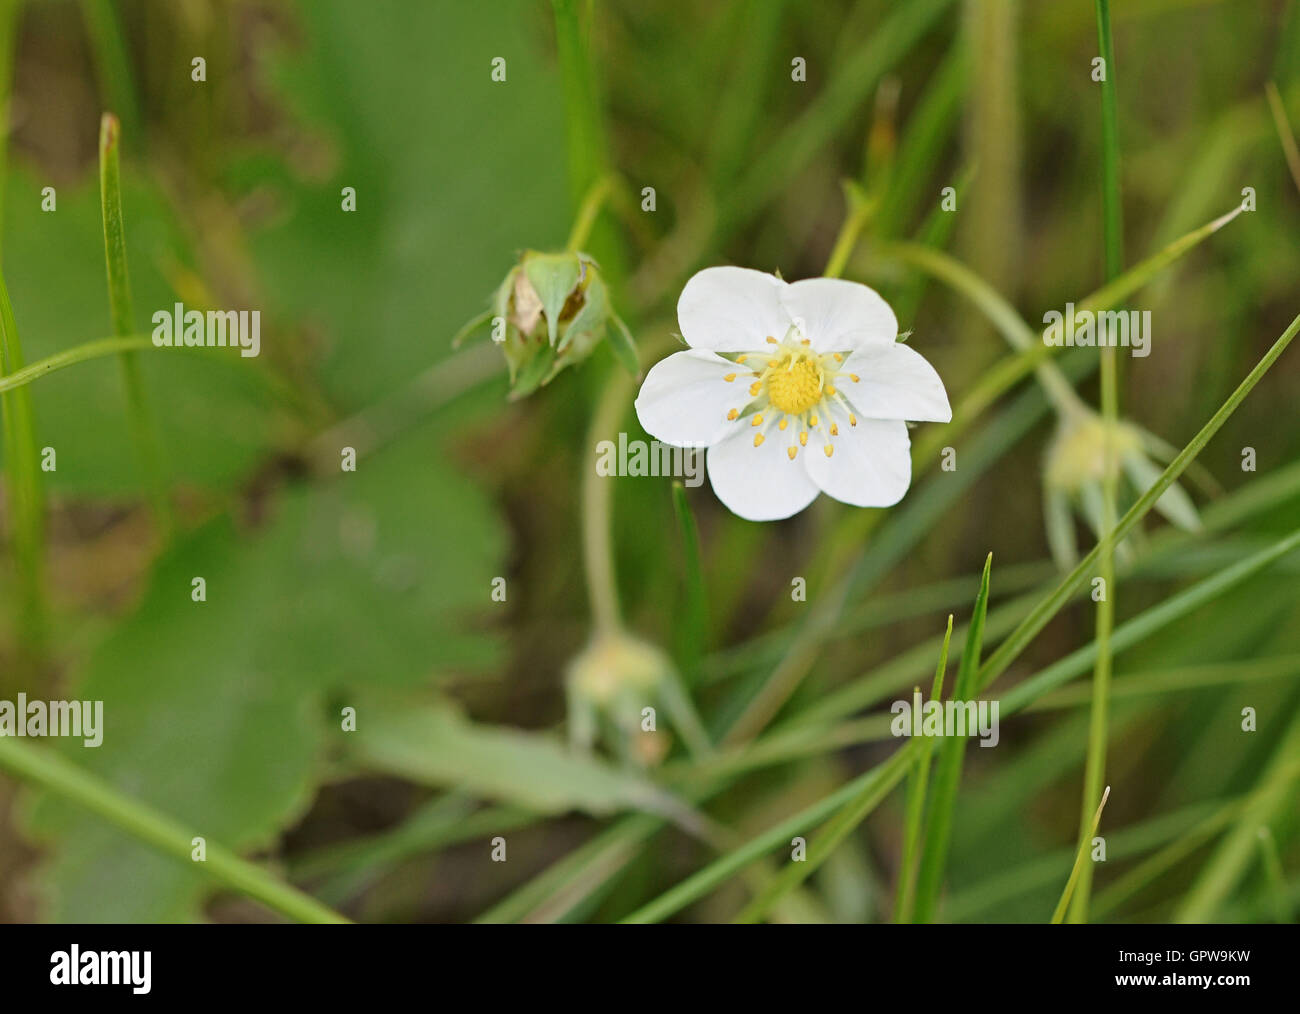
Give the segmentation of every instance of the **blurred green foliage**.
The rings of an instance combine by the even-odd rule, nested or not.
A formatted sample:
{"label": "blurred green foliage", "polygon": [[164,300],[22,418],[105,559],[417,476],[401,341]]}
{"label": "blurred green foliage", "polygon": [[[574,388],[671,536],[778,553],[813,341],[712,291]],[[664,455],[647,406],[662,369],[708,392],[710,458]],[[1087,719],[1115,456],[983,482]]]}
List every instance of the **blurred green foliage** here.
{"label": "blurred green foliage", "polygon": [[[134,96],[125,139],[125,231],[139,327],[172,302],[263,309],[263,357],[147,351],[141,358],[183,524],[171,545],[152,542],[118,372],[106,361],[78,364],[31,386],[39,442],[59,452],[48,486],[54,635],[50,657],[28,669],[16,649],[11,561],[0,570],[0,688],[106,702],[103,747],[60,746],[73,761],[223,844],[274,863],[357,919],[620,919],[889,755],[887,745],[844,729],[860,712],[827,716],[812,748],[766,762],[764,738],[721,753],[721,777],[673,741],[658,768],[634,769],[559,746],[564,668],[589,637],[579,489],[593,462],[589,422],[616,364],[605,349],[520,404],[507,404],[505,377],[451,354],[450,336],[487,301],[523,249],[559,249],[575,212],[554,27],[543,2],[146,1],[94,7],[91,33],[77,3],[22,5],[4,194],[4,269],[28,363],[110,332],[93,140],[102,106]],[[821,274],[846,211],[841,179],[856,179],[879,203],[849,273],[880,288],[957,401],[1006,350],[965,297],[875,254],[879,241],[907,237],[945,246],[1002,291],[1029,324],[1101,284],[1100,100],[1088,70],[1097,46],[1091,5],[1005,0],[620,2],[596,2],[588,39],[614,166],[633,193],[656,188],[655,213],[610,205],[600,240],[620,248],[610,296],[648,358],[671,348],[676,293],[698,267],[727,261],[799,277]],[[851,508],[824,500],[791,522],[758,526],[727,515],[705,487],[682,498],[701,556],[683,546],[667,480],[618,479],[612,494],[614,562],[627,626],[679,656],[705,724],[718,736],[754,701],[810,610],[834,591],[825,575],[866,550],[857,588],[772,725],[775,737],[847,687],[903,695],[934,671],[930,647],[949,611],[967,621],[982,560],[993,551],[989,648],[1053,581],[1043,534],[1039,473],[1053,424],[1034,391],[1014,394],[958,441],[958,473],[916,474],[910,497],[863,539]],[[1122,363],[1121,412],[1178,447],[1194,434],[1298,311],[1300,204],[1262,90],[1273,79],[1300,126],[1300,13],[1286,0],[1137,0],[1117,6],[1114,25],[1126,250],[1132,263],[1234,206],[1252,186],[1259,205],[1163,273],[1137,300],[1156,320],[1152,357]],[[1120,878],[1295,758],[1297,671],[1115,699],[1110,736],[1109,867],[1097,872],[1095,918],[1166,919],[1234,869],[1217,918],[1270,919],[1277,911],[1263,864],[1219,857],[1212,834],[1130,892]],[[1008,720],[999,750],[970,750],[955,801],[942,919],[1046,921],[1071,865],[1087,727],[1083,710],[1056,709]],[[58,798],[0,795],[0,918],[107,921],[261,917],[212,903],[213,882]],[[1300,359],[1292,349],[1201,456],[1224,490],[1197,500],[1218,526],[1160,556],[1156,523],[1117,586],[1120,623],[1297,527]],[[1294,558],[1120,653],[1115,677],[1293,657],[1300,649]],[[854,921],[888,919],[903,833],[902,795],[894,793],[772,917]],[[1009,680],[1024,679],[1092,640],[1093,613],[1082,601],[1060,613],[1015,665]],[[680,918],[732,918],[775,867],[746,863]],[[1300,816],[1291,793],[1269,816],[1292,913],[1300,910]],[[944,186],[961,192],[955,224],[934,212]],[[510,835],[510,863],[487,861],[495,827]],[[688,613],[697,579],[707,591],[708,625]],[[190,53],[208,57],[207,83],[189,81]],[[360,709],[355,739],[339,730],[343,706]],[[356,474],[338,471],[348,440],[360,449]],[[790,601],[793,577],[808,577],[809,603]],[[41,189],[57,185],[58,212],[41,212]],[[1257,709],[1258,732],[1240,732],[1242,707]],[[1256,448],[1259,472],[1240,470],[1244,446]],[[807,82],[791,81],[792,58],[807,59]],[[356,188],[357,211],[341,211],[342,187]],[[191,601],[193,577],[206,578],[207,601]],[[491,80],[492,58],[506,58],[507,81]],[[643,438],[630,411],[617,424]]]}

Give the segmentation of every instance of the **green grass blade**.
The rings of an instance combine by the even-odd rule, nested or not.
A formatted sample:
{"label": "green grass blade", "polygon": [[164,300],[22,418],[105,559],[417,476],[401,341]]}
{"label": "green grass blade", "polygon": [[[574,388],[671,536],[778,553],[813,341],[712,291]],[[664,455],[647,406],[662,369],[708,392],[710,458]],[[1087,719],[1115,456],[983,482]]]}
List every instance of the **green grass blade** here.
{"label": "green grass blade", "polygon": [[82,0],[81,7],[100,85],[111,106],[118,111],[127,135],[139,142],[142,120],[137,90],[132,76],[129,53],[114,0]]}
{"label": "green grass blade", "polygon": [[1300,149],[1290,125],[1281,97],[1275,84],[1271,81],[1266,84],[1266,92],[1270,110],[1280,142],[1282,146],[1288,168],[1296,188],[1300,191]]}
{"label": "green grass blade", "polygon": [[95,340],[55,354],[4,375],[0,375],[0,393],[15,390],[49,374],[86,361],[116,355],[129,351],[144,350],[153,347],[150,337],[137,335]]}
{"label": "green grass blade", "polygon": [[759,922],[783,897],[810,876],[903,778],[912,764],[917,750],[910,746],[897,751],[878,768],[872,770],[879,776],[869,782],[840,808],[808,846],[808,855],[803,862],[790,862],[734,920],[738,923]]}
{"label": "green grass blade", "polygon": [[1063,920],[1081,872],[1089,853],[1090,843],[1098,828],[1102,812],[1108,799],[1110,789],[1108,785],[1103,792],[1101,798],[1086,835],[1080,841],[1072,870],[1056,908],[1051,919],[1051,924],[1060,924]]}
{"label": "green grass blade", "polygon": [[1280,924],[1289,923],[1289,915],[1286,894],[1285,880],[1275,839],[1270,828],[1266,825],[1259,828],[1257,834],[1262,863],[1268,886],[1268,891],[1274,910],[1275,921]]}
{"label": "green grass blade", "polygon": [[888,70],[899,63],[951,4],[953,0],[917,0],[897,7],[864,44],[846,68],[810,104],[804,114],[781,133],[751,165],[728,196],[719,231],[722,236],[767,205],[773,196],[787,189],[797,174],[807,167],[825,149],[846,121],[858,114],[862,102]]}
{"label": "green grass blade", "polygon": [[[922,742],[908,785],[905,806],[905,821],[904,842],[899,869],[899,878],[893,915],[895,923],[909,922],[912,916],[917,868],[931,759],[934,744],[932,738],[925,738]],[[949,614],[940,659],[934,678],[930,699],[937,701],[941,699],[953,622],[953,615]]]}
{"label": "green grass blade", "polygon": [[[1300,529],[1263,550],[1233,564],[1161,602],[1120,625],[1114,632],[1111,643],[1112,650],[1117,653],[1140,643],[1155,632],[1240,584],[1300,547]],[[1096,658],[1097,646],[1095,641],[1080,648],[1033,676],[1017,684],[1000,697],[1002,715],[1014,714],[1026,708],[1044,694],[1086,671]]]}
{"label": "green grass blade", "polygon": [[1214,921],[1219,910],[1250,866],[1257,846],[1258,831],[1285,814],[1295,812],[1295,795],[1290,786],[1296,764],[1300,759],[1300,712],[1292,719],[1270,761],[1263,780],[1262,791],[1244,811],[1207,862],[1174,911],[1173,921],[1184,923],[1204,923]]}
{"label": "green grass blade", "polygon": [[[114,114],[106,113],[102,117],[99,143],[101,200],[111,320],[114,333],[120,337],[130,336],[134,331],[132,303],[128,273],[120,179],[120,125]],[[136,351],[124,348],[119,354],[130,426],[149,492],[155,517],[165,537],[169,537],[174,524],[164,475],[163,458]]]}
{"label": "green grass blade", "polygon": [[1122,205],[1120,195],[1118,122],[1113,40],[1110,27],[1109,0],[1096,0],[1096,7],[1099,47],[1106,71],[1101,86],[1102,126],[1102,172],[1103,230],[1105,257],[1106,279],[1110,281],[1119,276],[1122,270],[1123,249],[1122,222]]}
{"label": "green grass blade", "polygon": [[[936,771],[934,794],[918,871],[914,919],[917,923],[928,923],[934,919],[943,882],[951,834],[952,814],[962,770],[966,741],[966,737],[948,737],[942,743]],[[974,699],[988,603],[992,553],[986,559],[953,694],[953,700],[964,701]]]}
{"label": "green grass blade", "polygon": [[[18,617],[20,668],[33,667],[44,652],[47,615],[44,550],[44,505],[31,402],[28,392],[22,391],[0,397],[0,423],[3,427],[6,491],[9,509],[9,535],[13,544],[19,591]],[[17,2],[0,3],[0,122],[6,125],[0,132],[0,221],[3,217],[10,101],[12,93],[14,52],[20,6]],[[5,280],[0,272],[0,378],[15,372],[23,367],[22,351]]]}
{"label": "green grass blade", "polygon": [[311,923],[342,923],[348,920],[264,870],[210,840],[206,847],[206,861],[195,865],[192,860],[194,829],[183,825],[139,801],[119,793],[111,784],[75,765],[53,751],[22,743],[11,737],[0,737],[0,765],[24,780],[40,786],[95,813],[146,844],[184,864],[198,868],[228,888],[250,897],[296,921]]}
{"label": "green grass blade", "polygon": [[[19,389],[5,391],[0,397],[0,421],[3,425],[9,521],[20,590],[19,628],[27,663],[31,664],[43,654],[47,617],[44,547],[44,501],[30,392]],[[6,378],[22,371],[22,351],[6,284],[0,272],[0,378]]]}
{"label": "green grass blade", "polygon": [[[1101,813],[1099,806],[1090,826],[1089,818],[1104,782],[1108,739],[1109,699],[1112,670],[1111,636],[1114,624],[1116,592],[1113,530],[1117,513],[1118,469],[1112,440],[1105,440],[1103,453],[1102,510],[1099,570],[1103,592],[1096,604],[1096,658],[1093,675],[1088,747],[1086,752],[1080,820],[1080,857],[1085,851]],[[1106,281],[1113,279],[1122,272],[1122,204],[1120,194],[1118,130],[1113,43],[1110,30],[1109,0],[1096,0],[1099,40],[1105,71],[1102,86],[1103,231]],[[1113,345],[1100,348],[1100,390],[1101,416],[1110,432],[1118,423],[1118,351]],[[1086,922],[1093,870],[1080,859],[1062,898],[1060,914],[1069,902],[1071,922]]]}
{"label": "green grass blade", "polygon": [[[1211,418],[1165,469],[1159,478],[1133,505],[1117,524],[1113,536],[1116,543],[1122,540],[1152,508],[1157,500],[1185,470],[1287,348],[1300,328],[1300,316],[1297,316],[1269,350]],[[1094,571],[1100,554],[1100,547],[1095,547],[1080,562],[998,647],[980,669],[976,689],[982,691],[1001,675]]]}
{"label": "green grass blade", "polygon": [[547,921],[561,916],[570,908],[578,904],[606,878],[612,875],[634,856],[637,849],[667,823],[662,819],[648,814],[637,814],[625,818],[603,831],[475,918],[474,922],[486,924]]}
{"label": "green grass blade", "polygon": [[621,921],[625,923],[655,923],[667,918],[724,883],[732,876],[778,847],[789,842],[792,836],[805,834],[852,799],[882,788],[892,788],[905,773],[909,758],[900,750],[888,761],[862,774],[822,799],[775,825],[740,847],[719,858]]}
{"label": "green grass blade", "polygon": [[1099,310],[1114,308],[1150,283],[1166,268],[1242,214],[1243,206],[1239,205],[1230,211],[1199,228],[1182,236],[1145,260],[1140,262],[1112,281],[1107,283],[1090,295],[1076,302],[1076,314],[1086,310],[1095,313]]}
{"label": "green grass blade", "polygon": [[[631,922],[659,922],[722,884],[734,873],[825,818],[855,797],[862,796],[869,811],[892,786],[905,775],[913,759],[908,746],[832,794],[748,843],[745,847],[718,859],[626,919]],[[1190,588],[1116,629],[1116,649],[1141,642],[1159,627],[1195,610],[1238,584],[1300,545],[1300,531],[1255,556],[1234,564],[1221,573]],[[1010,715],[1024,709],[1069,679],[1086,671],[1091,662],[1090,648],[1084,648],[1033,679],[1020,683],[1002,698],[1001,714]]]}
{"label": "green grass blade", "polygon": [[1268,794],[1285,789],[1289,782],[1300,776],[1300,764],[1293,764],[1279,774],[1279,778],[1255,789],[1245,795],[1227,802],[1189,828],[1159,851],[1128,871],[1097,895],[1094,909],[1099,916],[1113,912],[1135,895],[1155,882],[1184,859],[1198,850],[1208,841],[1240,819],[1241,815]]}
{"label": "green grass blade", "polygon": [[[952,45],[942,64],[932,74],[908,119],[889,178],[889,189],[877,212],[872,230],[880,237],[893,237],[905,229],[933,180],[932,167],[942,164],[955,125],[960,121],[961,99],[967,86],[969,70],[969,53],[960,41]],[[959,182],[953,182],[959,201],[965,196],[965,187]],[[949,222],[956,217],[937,208],[932,223],[936,215]],[[971,171],[965,170],[957,179],[968,177]]]}

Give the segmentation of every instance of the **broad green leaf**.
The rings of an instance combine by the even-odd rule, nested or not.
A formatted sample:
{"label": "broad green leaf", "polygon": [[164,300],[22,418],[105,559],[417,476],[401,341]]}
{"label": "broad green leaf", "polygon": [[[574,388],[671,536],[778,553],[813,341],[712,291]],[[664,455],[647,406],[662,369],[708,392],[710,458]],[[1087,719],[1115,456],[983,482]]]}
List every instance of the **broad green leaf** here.
{"label": "broad green leaf", "polygon": [[[331,397],[344,408],[363,407],[447,354],[451,338],[464,321],[482,310],[524,246],[548,250],[564,242],[570,211],[564,182],[565,156],[558,76],[545,53],[543,11],[525,0],[485,3],[370,4],[363,18],[347,0],[315,0],[299,6],[305,45],[283,56],[278,81],[289,109],[329,160],[328,169],[312,177],[287,178],[273,189],[284,214],[253,240],[252,248],[278,310],[322,337],[321,379]],[[356,212],[341,211],[341,188],[356,189]],[[506,81],[492,81],[492,57],[506,59]]]}
{"label": "broad green leaf", "polygon": [[590,755],[574,752],[552,735],[472,723],[450,704],[438,703],[420,707],[403,704],[370,705],[359,712],[357,733],[349,739],[361,764],[424,784],[461,789],[483,797],[552,814],[577,809],[600,815],[624,809],[639,809],[670,816],[681,811],[680,805],[640,776],[618,770]]}
{"label": "broad green leaf", "polygon": [[[340,729],[336,712],[326,720],[325,699],[349,702],[348,687],[424,684],[443,667],[483,664],[494,657],[492,640],[472,630],[472,600],[486,604],[501,544],[498,520],[473,487],[438,463],[433,431],[361,460],[356,471],[316,487],[292,487],[270,503],[262,526],[242,533],[231,519],[219,518],[176,544],[157,566],[141,605],[114,630],[67,692],[72,698],[104,701],[104,743],[95,750],[71,745],[77,760],[122,789],[238,850],[267,844],[308,806],[327,728]],[[194,920],[209,882],[74,808],[46,798],[36,810],[36,829],[54,841],[54,856],[43,877],[54,919],[75,921]],[[206,580],[206,602],[191,598],[195,577]]]}

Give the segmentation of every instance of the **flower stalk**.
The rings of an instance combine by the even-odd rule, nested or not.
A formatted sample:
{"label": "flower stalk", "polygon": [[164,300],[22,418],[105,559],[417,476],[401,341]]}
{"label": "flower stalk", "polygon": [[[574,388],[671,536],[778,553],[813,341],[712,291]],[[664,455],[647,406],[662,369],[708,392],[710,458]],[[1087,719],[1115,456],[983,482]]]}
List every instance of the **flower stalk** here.
{"label": "flower stalk", "polygon": [[615,180],[613,174],[606,174],[598,179],[588,190],[581,203],[565,247],[566,252],[577,253],[586,246],[593,227],[602,208],[614,190]]}

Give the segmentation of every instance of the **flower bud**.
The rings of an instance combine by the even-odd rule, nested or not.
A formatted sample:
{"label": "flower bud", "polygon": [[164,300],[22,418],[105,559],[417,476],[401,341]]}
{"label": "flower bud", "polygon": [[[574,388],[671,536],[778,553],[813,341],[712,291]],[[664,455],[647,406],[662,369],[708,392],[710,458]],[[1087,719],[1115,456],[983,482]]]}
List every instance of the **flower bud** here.
{"label": "flower bud", "polygon": [[[512,399],[523,398],[551,381],[562,369],[585,360],[613,326],[612,347],[619,358],[634,374],[637,369],[636,351],[626,325],[611,309],[606,283],[595,260],[583,252],[526,252],[495,292],[491,313],[505,329],[493,333],[504,353],[509,369]],[[466,333],[477,325],[477,321],[468,326]]]}
{"label": "flower bud", "polygon": [[570,662],[566,675],[566,688],[569,705],[569,735],[575,746],[590,750],[603,723],[616,738],[616,744],[622,752],[637,740],[643,708],[655,705],[671,672],[671,663],[666,655],[656,647],[620,631],[599,634]]}
{"label": "flower bud", "polygon": [[[1148,451],[1158,453],[1158,441],[1135,425],[1121,420],[1111,424],[1090,409],[1082,408],[1064,414],[1047,452],[1044,470],[1045,514],[1049,546],[1058,565],[1067,570],[1078,560],[1071,508],[1077,509],[1099,540],[1104,528],[1104,484],[1109,477],[1115,481],[1120,511],[1152,487],[1163,471],[1148,455]],[[1155,509],[1178,527],[1194,532],[1199,526],[1199,516],[1188,494],[1175,482],[1156,500]],[[1116,548],[1122,559],[1131,551],[1125,543]]]}

